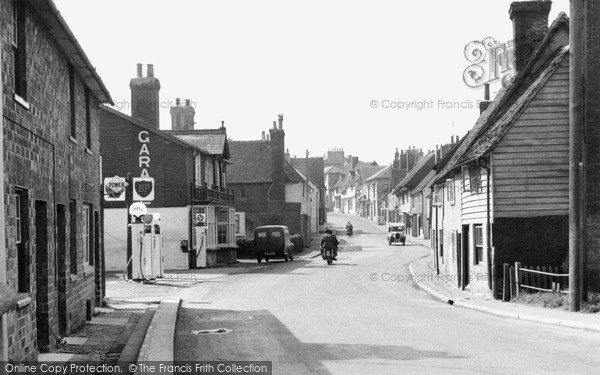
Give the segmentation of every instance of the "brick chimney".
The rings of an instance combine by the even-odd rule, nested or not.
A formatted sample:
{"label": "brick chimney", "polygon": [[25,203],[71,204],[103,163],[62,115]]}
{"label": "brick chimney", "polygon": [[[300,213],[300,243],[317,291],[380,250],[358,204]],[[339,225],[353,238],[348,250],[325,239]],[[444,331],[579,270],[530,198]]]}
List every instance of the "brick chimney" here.
{"label": "brick chimney", "polygon": [[530,58],[532,53],[540,43],[544,37],[548,29],[548,17],[551,7],[551,1],[547,0],[537,0],[535,1],[521,1],[511,3],[509,10],[510,19],[513,21],[513,37],[515,45],[515,65],[518,74],[526,65]]}
{"label": "brick chimney", "polygon": [[400,169],[400,155],[397,147],[396,149],[392,168],[393,169],[397,170]]}
{"label": "brick chimney", "polygon": [[190,99],[185,99],[185,104],[181,106],[181,102],[179,98],[176,98],[175,104],[176,105],[170,108],[171,120],[171,126],[173,130],[193,130],[195,122],[194,119],[195,113],[195,109]]}
{"label": "brick chimney", "polygon": [[272,202],[285,202],[285,173],[284,169],[285,151],[285,132],[283,129],[283,116],[281,113],[278,117],[278,127],[275,121],[273,123],[273,128],[269,130],[270,135],[271,157],[272,178],[273,184],[269,191],[269,200]]}
{"label": "brick chimney", "polygon": [[137,64],[137,77],[130,79],[131,101],[131,113],[132,117],[159,129],[159,116],[160,104],[159,99],[160,81],[154,77],[154,72],[152,63],[147,65],[147,77],[142,77],[142,64]]}

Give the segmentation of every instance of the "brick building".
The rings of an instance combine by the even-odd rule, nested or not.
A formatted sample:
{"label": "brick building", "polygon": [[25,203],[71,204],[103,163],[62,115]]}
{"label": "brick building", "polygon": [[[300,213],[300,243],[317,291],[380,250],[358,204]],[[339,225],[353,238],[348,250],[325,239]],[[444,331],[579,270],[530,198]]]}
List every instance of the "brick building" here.
{"label": "brick building", "polygon": [[2,125],[3,208],[0,255],[0,295],[2,320],[0,326],[0,360],[36,360],[39,352],[52,351],[59,337],[67,335],[91,318],[93,308],[99,305],[103,296],[100,187],[99,103],[112,103],[109,93],[51,0],[21,1],[1,0],[0,4],[2,96],[3,104],[0,108]]}
{"label": "brick building", "polygon": [[[236,211],[245,212],[245,226],[248,234],[253,233],[254,228],[262,225],[277,224],[287,225],[292,234],[302,234],[306,240],[310,237],[310,211],[305,208],[310,203],[308,183],[299,175],[285,158],[285,132],[283,128],[283,115],[279,115],[279,125],[274,121],[268,137],[263,133],[262,140],[254,141],[230,141],[231,164],[227,178],[229,186],[235,190]],[[298,186],[302,187],[299,195],[297,191]],[[303,197],[306,202],[297,201]],[[292,189],[288,184],[297,186]]]}
{"label": "brick building", "polygon": [[[156,213],[160,215],[163,244],[163,264],[165,269],[186,269],[194,267],[193,252],[181,252],[181,242],[186,240],[189,245],[193,244],[193,228],[195,213],[206,213],[208,252],[217,252],[218,259],[235,260],[235,251],[231,250],[235,245],[235,216],[233,192],[226,187],[226,167],[229,156],[229,149],[225,127],[205,130],[193,130],[193,116],[185,116],[186,126],[180,132],[159,130],[158,104],[160,83],[154,75],[153,65],[148,65],[147,76],[142,78],[142,66],[138,63],[137,76],[130,81],[133,117],[107,107],[101,107],[100,120],[101,152],[103,160],[103,177],[108,178],[116,176],[124,177],[129,173],[134,177],[149,177],[154,179],[154,200],[145,202],[149,213]],[[127,264],[129,256],[127,252],[127,218],[125,201],[106,201],[105,209],[106,270],[123,270]]]}

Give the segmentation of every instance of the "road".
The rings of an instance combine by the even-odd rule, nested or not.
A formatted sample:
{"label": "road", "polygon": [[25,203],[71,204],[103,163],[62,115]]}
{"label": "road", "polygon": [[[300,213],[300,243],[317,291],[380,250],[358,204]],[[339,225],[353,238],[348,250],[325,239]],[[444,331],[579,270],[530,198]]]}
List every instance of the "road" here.
{"label": "road", "polygon": [[[410,242],[405,245],[387,246],[385,235],[377,232],[374,227],[363,221],[353,221],[356,235],[351,237],[341,235],[339,260],[331,267],[314,254],[306,254],[291,262],[274,262],[258,264],[254,260],[235,273],[218,274],[202,285],[182,292],[183,302],[176,329],[175,360],[188,361],[210,360],[273,361],[273,374],[482,374],[567,373],[598,374],[600,370],[600,335],[591,332],[503,318],[444,304],[429,297],[409,277],[409,263],[428,254],[428,249]],[[329,224],[339,228],[354,217],[342,214],[329,214]],[[197,333],[214,329],[223,329],[221,334]]]}

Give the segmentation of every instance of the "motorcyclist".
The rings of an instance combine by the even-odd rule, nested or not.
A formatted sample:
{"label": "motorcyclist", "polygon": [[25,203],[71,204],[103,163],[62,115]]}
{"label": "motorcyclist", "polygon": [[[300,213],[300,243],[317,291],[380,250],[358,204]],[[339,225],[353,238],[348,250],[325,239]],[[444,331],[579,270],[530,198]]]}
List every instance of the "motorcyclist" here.
{"label": "motorcyclist", "polygon": [[325,231],[325,235],[322,237],[321,244],[321,253],[323,254],[324,249],[331,249],[333,253],[333,260],[336,260],[339,242],[336,237],[329,228]]}
{"label": "motorcyclist", "polygon": [[346,225],[347,234],[350,235],[354,234],[353,233],[353,226],[349,220],[348,223]]}

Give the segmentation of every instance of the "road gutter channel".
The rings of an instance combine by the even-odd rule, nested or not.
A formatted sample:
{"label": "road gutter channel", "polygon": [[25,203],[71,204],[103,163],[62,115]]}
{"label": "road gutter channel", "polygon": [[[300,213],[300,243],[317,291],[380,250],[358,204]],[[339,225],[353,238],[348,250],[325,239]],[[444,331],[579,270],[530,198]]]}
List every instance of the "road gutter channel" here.
{"label": "road gutter channel", "polygon": [[[506,312],[472,304],[467,302],[457,300],[453,300],[422,283],[415,283],[426,292],[442,302],[455,306],[473,310],[497,316],[539,323],[555,325],[571,328],[600,332],[600,325],[581,323],[582,322],[559,320],[561,319],[546,318],[534,315],[523,315],[515,313]],[[409,269],[414,279],[416,279],[416,274],[413,265],[419,260],[415,260],[409,264]]]}

